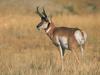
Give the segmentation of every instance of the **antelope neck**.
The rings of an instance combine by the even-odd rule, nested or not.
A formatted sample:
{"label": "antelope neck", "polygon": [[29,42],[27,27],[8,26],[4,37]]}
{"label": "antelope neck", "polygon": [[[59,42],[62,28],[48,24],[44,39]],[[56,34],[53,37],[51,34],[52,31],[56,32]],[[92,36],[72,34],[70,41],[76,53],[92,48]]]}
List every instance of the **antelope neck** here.
{"label": "antelope neck", "polygon": [[49,23],[47,28],[45,30],[46,33],[49,34],[53,32],[54,27],[52,23]]}
{"label": "antelope neck", "polygon": [[49,22],[47,28],[45,28],[45,32],[46,31],[49,29],[50,25],[50,24]]}

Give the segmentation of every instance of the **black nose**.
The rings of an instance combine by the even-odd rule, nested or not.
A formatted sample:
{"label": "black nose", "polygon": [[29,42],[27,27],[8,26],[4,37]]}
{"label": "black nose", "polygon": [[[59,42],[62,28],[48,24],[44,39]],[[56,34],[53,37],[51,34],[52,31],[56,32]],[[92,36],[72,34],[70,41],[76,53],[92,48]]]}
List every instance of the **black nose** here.
{"label": "black nose", "polygon": [[40,26],[37,25],[36,27],[38,28]]}
{"label": "black nose", "polygon": [[37,24],[36,28],[39,30],[39,26]]}

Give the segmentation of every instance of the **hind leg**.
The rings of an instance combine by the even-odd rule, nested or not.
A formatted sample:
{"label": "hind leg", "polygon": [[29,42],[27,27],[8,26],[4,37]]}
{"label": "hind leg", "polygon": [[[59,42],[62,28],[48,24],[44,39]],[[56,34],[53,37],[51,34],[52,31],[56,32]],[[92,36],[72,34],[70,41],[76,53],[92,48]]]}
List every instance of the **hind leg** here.
{"label": "hind leg", "polygon": [[86,39],[87,35],[86,37],[86,33],[82,33],[81,31],[77,30],[74,35],[78,45],[79,45],[81,52],[81,53],[83,57],[83,52]]}
{"label": "hind leg", "polygon": [[80,45],[81,55],[83,56],[84,53],[83,52],[84,50],[82,45]]}

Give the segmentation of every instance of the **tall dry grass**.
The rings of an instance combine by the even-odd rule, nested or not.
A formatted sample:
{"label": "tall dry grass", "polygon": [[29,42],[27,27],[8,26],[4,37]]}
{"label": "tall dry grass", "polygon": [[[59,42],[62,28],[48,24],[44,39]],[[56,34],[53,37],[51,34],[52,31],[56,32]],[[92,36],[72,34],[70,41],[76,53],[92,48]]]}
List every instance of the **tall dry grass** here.
{"label": "tall dry grass", "polygon": [[60,59],[59,53],[58,49],[54,46],[50,40],[46,35],[44,31],[38,31],[36,30],[36,26],[40,21],[39,17],[35,15],[32,16],[28,15],[13,14],[13,15],[0,16],[0,75],[99,75],[100,73],[100,27],[100,14],[94,15],[83,15],[85,16],[77,15],[67,15],[63,14],[61,15],[53,16],[52,20],[53,20],[56,26],[77,27],[78,27],[86,31],[88,35],[87,44],[86,43],[86,48],[84,51],[84,56],[82,57],[81,58],[80,53],[79,48],[77,52],[77,53],[80,59],[81,64],[80,65],[78,64],[77,63],[73,55],[70,51],[64,56],[64,69],[63,73],[61,70],[61,66],[58,62],[58,59]]}

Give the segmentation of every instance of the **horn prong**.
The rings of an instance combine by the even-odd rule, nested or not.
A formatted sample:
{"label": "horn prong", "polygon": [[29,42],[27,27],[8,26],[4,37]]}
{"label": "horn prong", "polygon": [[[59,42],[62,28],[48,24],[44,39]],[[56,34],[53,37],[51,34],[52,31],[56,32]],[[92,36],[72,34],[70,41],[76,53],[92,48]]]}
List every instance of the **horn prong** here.
{"label": "horn prong", "polygon": [[43,7],[43,12],[42,12],[45,17],[47,17],[47,15],[44,8]]}
{"label": "horn prong", "polygon": [[39,7],[37,7],[37,13],[40,17],[44,16],[39,12]]}

